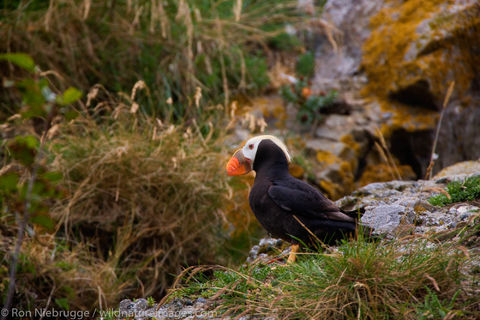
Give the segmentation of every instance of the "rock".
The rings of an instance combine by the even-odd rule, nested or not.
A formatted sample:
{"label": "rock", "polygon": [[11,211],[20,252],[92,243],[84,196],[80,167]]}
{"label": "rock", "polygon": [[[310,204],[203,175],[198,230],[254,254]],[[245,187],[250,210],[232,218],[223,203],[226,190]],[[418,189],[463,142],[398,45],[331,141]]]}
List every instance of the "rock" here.
{"label": "rock", "polygon": [[480,155],[480,141],[476,134],[480,125],[480,90],[478,84],[478,67],[480,60],[477,50],[471,43],[477,43],[480,36],[480,8],[477,1],[456,1],[446,2],[397,1],[385,6],[370,18],[372,32],[363,44],[362,67],[369,80],[362,92],[380,101],[382,111],[392,115],[383,125],[382,132],[386,139],[390,141],[391,151],[401,162],[412,166],[418,178],[423,178],[430,156],[438,114],[442,107],[449,84],[455,80],[454,90],[446,107],[436,151],[439,157],[435,163],[434,172],[438,172],[441,168],[463,160],[479,159]]}
{"label": "rock", "polygon": [[[297,109],[290,104],[284,105],[278,94],[253,99],[247,110],[239,109],[236,116],[254,115],[234,130],[235,138],[231,144],[236,146],[254,133],[260,133],[255,120],[251,131],[252,118],[268,122],[267,133],[281,136],[288,132],[292,140],[301,140],[306,148],[297,147],[307,163],[299,176],[307,177],[332,199],[337,199],[370,182],[397,179],[423,179],[428,166],[439,114],[450,80],[456,80],[455,90],[445,111],[436,151],[438,155],[433,172],[458,161],[480,158],[480,140],[476,137],[480,122],[480,78],[478,46],[480,19],[480,8],[474,0],[445,2],[397,1],[392,2],[363,0],[358,1],[330,0],[323,9],[321,25],[322,34],[315,39],[316,65],[312,88],[315,92],[338,89],[339,100],[347,112],[325,115],[317,128],[302,127],[296,119]],[[337,50],[333,50],[332,37],[336,42]]]}
{"label": "rock", "polygon": [[253,246],[248,255],[246,262],[249,264],[259,260],[265,263],[271,260],[276,255],[278,255],[281,249],[284,244],[283,240],[267,237],[260,240],[258,245]]}
{"label": "rock", "polygon": [[142,297],[134,302],[133,311],[136,313],[145,310],[148,306],[148,301]]}
{"label": "rock", "polygon": [[374,233],[379,234],[389,234],[393,233],[400,224],[402,218],[405,214],[405,207],[398,205],[383,205],[375,207],[367,207],[365,214],[361,218],[361,222],[366,225],[374,229]]}
{"label": "rock", "polygon": [[120,311],[127,311],[132,310],[134,306],[133,302],[129,299],[125,299],[120,302],[119,307]]}
{"label": "rock", "polygon": [[[316,39],[317,58],[316,63],[315,85],[324,90],[333,87],[338,88],[341,81],[348,80],[359,68],[362,55],[362,43],[367,39],[371,32],[369,28],[370,17],[380,9],[384,1],[359,0],[354,2],[343,0],[331,0],[326,3],[323,9],[322,17],[330,26],[326,24],[327,31]],[[330,32],[336,40],[337,49],[336,51],[328,37],[328,32]]]}
{"label": "rock", "polygon": [[469,161],[463,161],[447,167],[443,169],[434,176],[433,179],[435,180],[449,176],[458,175],[458,174],[469,175],[480,173],[480,158],[479,160]]}

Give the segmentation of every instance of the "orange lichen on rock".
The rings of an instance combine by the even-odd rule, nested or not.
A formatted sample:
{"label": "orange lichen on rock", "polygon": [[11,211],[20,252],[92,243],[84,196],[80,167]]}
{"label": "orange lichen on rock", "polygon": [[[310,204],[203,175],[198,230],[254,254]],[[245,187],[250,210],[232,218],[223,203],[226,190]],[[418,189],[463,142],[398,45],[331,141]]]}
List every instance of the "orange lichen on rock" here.
{"label": "orange lichen on rock", "polygon": [[291,163],[289,166],[289,171],[291,175],[297,178],[300,178],[304,176],[305,170],[299,165]]}
{"label": "orange lichen on rock", "polygon": [[[355,187],[359,188],[373,182],[384,182],[394,180],[396,180],[393,169],[392,167],[384,163],[372,165],[367,165],[364,170],[359,180],[355,183]],[[406,180],[415,179],[416,175],[411,167],[407,165],[397,165],[396,167],[401,177]]]}
{"label": "orange lichen on rock", "polygon": [[340,139],[340,141],[347,145],[350,148],[355,151],[356,155],[359,152],[360,148],[360,147],[359,143],[355,141],[354,137],[350,134],[345,134],[347,135],[343,135]]}
{"label": "orange lichen on rock", "polygon": [[340,198],[345,195],[345,191],[343,187],[338,184],[325,180],[320,180],[319,184],[321,188],[327,195],[330,199],[335,200],[339,199]]}
{"label": "orange lichen on rock", "polygon": [[433,129],[435,128],[439,116],[438,112],[429,110],[414,108],[399,103],[383,100],[379,101],[382,112],[387,112],[391,114],[391,119],[380,127],[380,130],[384,137],[390,137],[391,133],[396,130],[402,128],[409,132]]}
{"label": "orange lichen on rock", "polygon": [[325,165],[325,166],[330,165],[336,162],[340,162],[341,160],[329,151],[319,150],[316,154],[316,158],[318,162]]}
{"label": "orange lichen on rock", "polygon": [[254,98],[251,102],[252,107],[261,110],[265,119],[275,119],[275,126],[280,129],[284,129],[287,116],[286,111],[283,99],[279,96],[263,96]]}
{"label": "orange lichen on rock", "polygon": [[[447,78],[454,78],[459,81],[458,90],[466,90],[475,75],[470,65],[474,62],[463,58],[472,55],[468,52],[472,46],[466,46],[462,41],[464,37],[459,35],[458,39],[453,39],[441,44],[441,50],[432,47],[434,38],[446,32],[457,33],[473,24],[478,27],[479,18],[471,17],[467,19],[455,18],[448,19],[449,15],[447,9],[451,4],[442,0],[410,1],[391,0],[389,6],[380,10],[370,21],[372,32],[370,36],[363,45],[363,57],[362,64],[369,78],[369,82],[363,93],[373,94],[381,98],[387,98],[390,93],[421,79],[428,79],[434,96],[441,97],[448,86]],[[425,29],[429,32],[428,35],[419,33]],[[458,49],[465,52],[457,53]],[[427,27],[421,25],[426,23]]]}
{"label": "orange lichen on rock", "polygon": [[437,118],[434,113],[421,106],[421,111],[414,112],[418,106],[406,106],[392,98],[392,95],[421,82],[426,84],[425,92],[431,100],[430,109],[434,106],[440,108],[446,91],[451,81],[455,81],[455,97],[461,100],[468,99],[468,91],[480,69],[480,56],[471,45],[480,39],[480,5],[461,3],[457,1],[429,0],[424,1],[414,0],[406,1],[390,0],[387,6],[370,19],[371,34],[363,46],[362,67],[370,80],[361,92],[367,96],[375,96],[380,103],[382,111],[392,113],[392,118],[384,129],[386,137],[392,130],[400,127],[410,131],[434,128]]}

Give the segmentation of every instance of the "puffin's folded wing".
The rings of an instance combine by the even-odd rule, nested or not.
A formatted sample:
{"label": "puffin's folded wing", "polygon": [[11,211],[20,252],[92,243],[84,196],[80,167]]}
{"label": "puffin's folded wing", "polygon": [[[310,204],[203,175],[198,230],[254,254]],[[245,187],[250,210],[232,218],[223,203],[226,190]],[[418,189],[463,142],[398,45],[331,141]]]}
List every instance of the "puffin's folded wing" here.
{"label": "puffin's folded wing", "polygon": [[332,202],[312,187],[309,186],[303,189],[299,189],[297,184],[292,188],[282,185],[272,185],[268,190],[268,195],[278,206],[285,210],[301,216],[311,217],[317,217],[321,219],[326,219],[340,221],[354,222],[355,219],[339,211],[339,208]]}

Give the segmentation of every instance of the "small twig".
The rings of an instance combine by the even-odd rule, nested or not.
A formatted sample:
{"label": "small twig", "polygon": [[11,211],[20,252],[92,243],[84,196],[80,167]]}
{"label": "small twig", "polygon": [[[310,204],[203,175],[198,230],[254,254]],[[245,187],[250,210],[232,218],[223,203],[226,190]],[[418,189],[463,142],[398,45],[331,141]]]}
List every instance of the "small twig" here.
{"label": "small twig", "polygon": [[[17,235],[17,239],[15,247],[10,266],[9,279],[9,284],[7,296],[5,304],[3,309],[10,310],[11,305],[13,297],[15,290],[15,281],[18,259],[23,241],[26,226],[29,220],[30,215],[32,192],[38,169],[38,161],[35,161],[30,179],[29,179],[26,193],[25,198],[25,204],[23,216],[23,220],[20,221],[20,223]],[[2,315],[2,320],[6,319],[8,317]]]}
{"label": "small twig", "polygon": [[[50,304],[51,300],[51,299],[56,288],[56,287],[57,286],[53,285],[52,289],[48,298],[45,308],[45,310],[47,310]],[[45,314],[45,313],[42,312],[40,317],[39,320],[42,320]]]}
{"label": "small twig", "polygon": [[[25,230],[30,218],[33,186],[36,179],[37,173],[40,166],[40,162],[43,148],[47,135],[49,129],[52,121],[55,108],[52,108],[47,117],[45,124],[43,133],[40,139],[40,143],[37,148],[37,152],[33,163],[31,176],[28,182],[27,190],[25,196],[25,203],[23,215],[23,218],[20,222],[15,247],[10,266],[9,279],[9,285],[5,303],[3,308],[10,311],[10,309],[15,291],[16,273],[18,259],[22,245],[25,233]],[[6,319],[8,315],[2,315],[2,320]]]}
{"label": "small twig", "polygon": [[395,163],[394,159],[392,155],[389,150],[384,137],[380,129],[376,128],[377,135],[379,139],[380,143],[375,142],[375,146],[376,146],[381,156],[390,168],[392,176],[394,179],[401,180],[402,178]]}
{"label": "small twig", "polygon": [[435,153],[439,136],[439,134],[444,114],[444,112],[449,101],[454,88],[455,83],[453,80],[450,84],[445,97],[440,115],[439,121],[438,121],[433,145],[429,164],[427,168],[425,176],[425,180],[430,180],[432,177],[432,170],[434,165],[435,157]]}

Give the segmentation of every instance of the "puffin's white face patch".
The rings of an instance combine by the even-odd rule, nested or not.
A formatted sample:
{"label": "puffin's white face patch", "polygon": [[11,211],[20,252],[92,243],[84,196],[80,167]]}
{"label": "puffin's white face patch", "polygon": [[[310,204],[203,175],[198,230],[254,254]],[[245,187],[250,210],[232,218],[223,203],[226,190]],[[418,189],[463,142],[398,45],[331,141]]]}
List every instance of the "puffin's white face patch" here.
{"label": "puffin's white face patch", "polygon": [[244,156],[252,161],[252,167],[254,162],[258,147],[261,141],[269,139],[270,140],[276,144],[284,153],[286,157],[288,162],[290,162],[291,158],[288,151],[286,146],[281,140],[274,136],[270,135],[262,135],[260,136],[254,137],[248,140],[242,150]]}

